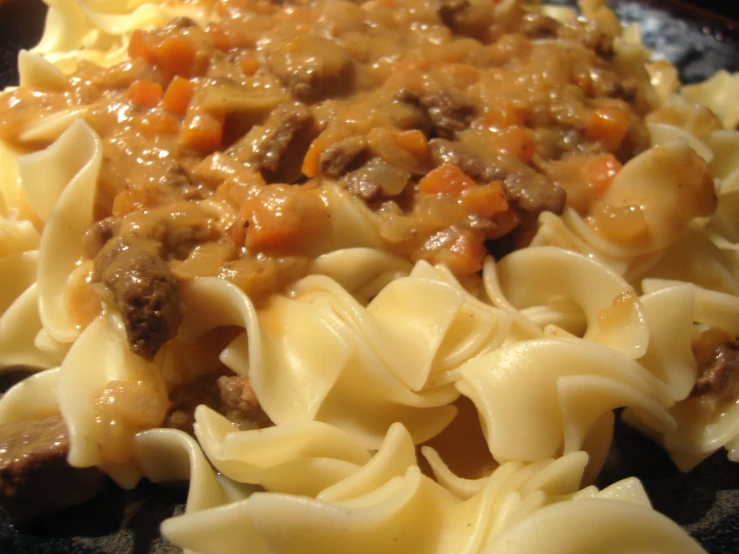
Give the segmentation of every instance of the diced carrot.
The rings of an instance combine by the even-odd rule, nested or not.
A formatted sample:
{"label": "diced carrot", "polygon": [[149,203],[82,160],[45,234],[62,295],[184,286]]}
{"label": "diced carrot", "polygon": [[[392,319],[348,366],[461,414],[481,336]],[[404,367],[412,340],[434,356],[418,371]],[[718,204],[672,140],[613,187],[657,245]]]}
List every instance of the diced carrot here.
{"label": "diced carrot", "polygon": [[139,126],[143,133],[150,136],[165,135],[169,135],[176,134],[179,130],[180,122],[172,115],[165,111],[155,110],[141,119]]}
{"label": "diced carrot", "polygon": [[193,68],[196,56],[195,49],[188,39],[182,36],[171,36],[166,38],[158,45],[154,49],[157,65],[171,75],[179,75],[185,77],[189,77],[193,75]]}
{"label": "diced carrot", "polygon": [[129,87],[126,92],[126,97],[133,103],[138,106],[151,108],[157,106],[163,95],[163,88],[158,84],[153,82],[142,80],[135,80]]}
{"label": "diced carrot", "polygon": [[434,264],[442,263],[457,276],[462,277],[472,275],[481,269],[483,260],[486,254],[484,243],[485,237],[481,232],[454,226],[442,230],[431,236],[423,246],[420,253],[421,257]]}
{"label": "diced carrot", "polygon": [[300,252],[305,245],[314,243],[315,237],[321,235],[329,221],[325,205],[316,191],[299,186],[289,186],[266,187],[255,197],[240,208],[239,215],[248,217],[249,225],[246,230],[245,246],[251,251],[293,253]]}
{"label": "diced carrot", "polygon": [[180,144],[185,147],[194,149],[202,154],[207,154],[212,152],[220,147],[223,135],[223,118],[204,110],[197,109],[189,112],[186,118],[183,130],[180,135]]}
{"label": "diced carrot", "polygon": [[501,104],[489,107],[483,118],[485,125],[496,130],[500,130],[515,126],[523,126],[525,122],[525,113],[512,102],[503,102]]}
{"label": "diced carrot", "polygon": [[451,163],[445,163],[427,173],[420,181],[419,186],[420,191],[429,194],[445,194],[455,196],[459,196],[463,190],[476,186],[475,182],[456,165]]}
{"label": "diced carrot", "polygon": [[302,173],[307,177],[312,178],[318,174],[320,157],[324,150],[332,143],[340,138],[335,136],[335,134],[330,132],[324,132],[314,139],[310,145],[304,157],[301,169]]}
{"label": "diced carrot", "polygon": [[251,55],[244,55],[240,60],[240,65],[244,74],[248,76],[252,76],[256,73],[260,66],[257,58]]}
{"label": "diced carrot", "polygon": [[429,150],[428,139],[421,130],[409,130],[408,131],[398,132],[394,134],[394,137],[399,146],[407,151],[419,160],[426,160],[429,156]]}
{"label": "diced carrot", "polygon": [[461,194],[460,199],[460,203],[469,210],[484,217],[493,217],[498,214],[508,210],[509,206],[504,188],[500,182],[495,181],[488,184],[465,189]]}
{"label": "diced carrot", "polygon": [[143,189],[125,189],[115,196],[112,208],[112,215],[115,217],[122,217],[132,212],[143,211],[161,205],[164,200],[164,195],[159,189],[152,187],[148,187]]}
{"label": "diced carrot", "polygon": [[145,32],[137,29],[132,33],[128,47],[128,54],[131,59],[143,59],[150,63],[155,62],[155,57],[147,39],[147,36]]}
{"label": "diced carrot", "polygon": [[536,152],[536,143],[530,133],[522,127],[518,126],[514,126],[506,129],[499,133],[499,147],[503,150],[527,163],[531,160]]}
{"label": "diced carrot", "polygon": [[589,188],[598,194],[601,194],[606,191],[623,165],[611,153],[595,156],[583,165],[583,177]]}
{"label": "diced carrot", "polygon": [[301,219],[297,214],[270,209],[270,205],[256,200],[251,202],[251,211],[250,224],[247,229],[246,244],[249,249],[257,251],[272,250],[287,250],[292,242],[298,238],[301,232]]}
{"label": "diced carrot", "polygon": [[163,107],[170,112],[181,116],[185,115],[188,106],[192,98],[194,87],[193,83],[189,80],[179,76],[175,76],[170,83],[164,95],[163,102]]}
{"label": "diced carrot", "polygon": [[615,151],[619,149],[625,138],[630,126],[630,120],[629,107],[613,105],[599,108],[593,111],[587,123],[585,135],[588,140],[593,141],[601,142],[606,149],[610,151]]}
{"label": "diced carrot", "polygon": [[221,25],[214,25],[208,28],[208,34],[212,39],[216,48],[225,52],[229,50],[234,46],[231,35],[225,27]]}
{"label": "diced carrot", "polygon": [[311,178],[315,177],[318,172],[319,159],[326,145],[319,134],[319,137],[315,138],[310,145],[308,150],[305,155],[301,169],[301,171],[306,177]]}

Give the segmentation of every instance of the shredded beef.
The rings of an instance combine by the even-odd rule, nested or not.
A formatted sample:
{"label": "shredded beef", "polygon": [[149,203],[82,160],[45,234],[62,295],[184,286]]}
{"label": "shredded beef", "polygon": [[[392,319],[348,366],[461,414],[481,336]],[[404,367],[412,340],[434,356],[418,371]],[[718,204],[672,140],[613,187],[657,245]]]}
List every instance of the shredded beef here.
{"label": "shredded beef", "polygon": [[96,468],[75,468],[68,465],[69,441],[65,423],[59,415],[47,419],[13,422],[0,425],[0,501],[0,505],[10,521],[19,524],[26,523],[36,517],[87,501],[99,492],[104,482],[103,474]]}

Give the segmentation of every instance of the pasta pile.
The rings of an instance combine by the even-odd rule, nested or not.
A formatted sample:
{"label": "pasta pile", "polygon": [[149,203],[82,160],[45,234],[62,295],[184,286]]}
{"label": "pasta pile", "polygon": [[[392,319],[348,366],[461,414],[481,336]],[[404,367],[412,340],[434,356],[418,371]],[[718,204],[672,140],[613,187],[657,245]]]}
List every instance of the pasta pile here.
{"label": "pasta pile", "polygon": [[[178,334],[150,361],[130,353],[120,315],[108,306],[86,326],[76,324],[73,285],[80,279],[83,235],[93,225],[95,190],[103,158],[100,137],[73,111],[49,115],[23,131],[30,148],[26,153],[0,141],[0,262],[4,278],[0,298],[0,367],[31,366],[41,371],[10,389],[0,400],[0,423],[62,415],[70,433],[70,465],[100,468],[123,487],[132,488],[143,476],[155,482],[184,479],[191,481],[185,514],[163,522],[162,535],[188,551],[203,553],[437,553],[702,552],[702,548],[674,523],[652,509],[640,482],[627,478],[600,491],[590,486],[605,460],[611,441],[616,408],[625,408],[622,418],[662,444],[680,470],[688,471],[722,447],[731,461],[739,461],[739,402],[691,394],[699,376],[692,345],[707,329],[739,337],[739,113],[732,99],[739,88],[739,76],[721,73],[705,83],[681,87],[664,63],[647,65],[664,108],[674,115],[673,122],[650,122],[651,147],[624,166],[607,192],[611,205],[642,204],[651,238],[635,244],[602,236],[571,207],[559,215],[542,212],[532,244],[497,261],[488,256],[476,287],[458,281],[446,267],[422,261],[413,264],[377,248],[364,213],[346,199],[343,190],[328,188],[343,234],[358,236],[364,246],[338,247],[313,259],[309,274],[257,306],[237,285],[216,277],[197,277],[181,286],[186,313]],[[207,2],[182,3],[135,0],[53,0],[42,43],[20,56],[21,85],[48,90],[82,58],[106,66],[123,61],[132,32],[184,14],[201,24],[209,20]],[[175,429],[153,428],[171,385],[190,382],[220,364],[250,379],[259,402],[275,426],[243,431],[208,406],[195,411],[195,438]],[[474,404],[471,432],[480,434],[489,452],[484,471],[460,476],[434,439],[451,426],[463,402]],[[696,218],[690,189],[691,155],[707,161],[719,200],[712,216]],[[120,387],[152,408],[111,430],[99,409],[101,394]],[[631,27],[617,41],[624,63],[643,62],[649,56]],[[702,132],[707,105],[721,120],[724,129]],[[208,341],[222,329],[235,330],[225,346]],[[573,17],[569,11],[537,7],[559,17]],[[33,152],[39,138],[52,144]],[[506,0],[497,6],[502,12],[516,2]]]}

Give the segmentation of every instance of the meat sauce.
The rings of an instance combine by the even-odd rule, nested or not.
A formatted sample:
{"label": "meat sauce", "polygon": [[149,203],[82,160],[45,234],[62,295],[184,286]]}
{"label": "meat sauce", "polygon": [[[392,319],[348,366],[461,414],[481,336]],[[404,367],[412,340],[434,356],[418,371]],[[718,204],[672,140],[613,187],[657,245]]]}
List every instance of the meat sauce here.
{"label": "meat sauce", "polygon": [[[561,212],[567,204],[583,215],[598,216],[592,210],[624,163],[650,145],[644,119],[656,107],[646,72],[615,65],[613,43],[621,28],[613,14],[600,12],[597,0],[582,3],[600,17],[563,23],[519,4],[504,11],[495,0],[298,0],[291,2],[256,0],[189,0],[213,9],[215,22],[203,26],[183,17],[157,29],[132,33],[126,62],[106,68],[81,60],[64,87],[54,91],[22,88],[0,95],[0,138],[23,149],[48,145],[30,131],[50,114],[77,113],[102,137],[103,159],[96,190],[94,223],[83,239],[84,257],[70,280],[72,315],[82,329],[100,308],[93,282],[104,285],[121,313],[132,352],[149,360],[176,334],[184,312],[178,290],[180,283],[199,276],[217,276],[235,283],[257,303],[305,275],[331,230],[332,207],[325,190],[337,186],[356,204],[367,210],[384,249],[409,260],[444,264],[461,280],[479,273],[485,255],[527,246],[541,211]],[[244,430],[271,426],[246,377],[232,375],[223,367],[187,383],[172,384],[168,394],[114,381],[97,400],[98,420],[119,433],[161,425],[192,431],[193,410],[204,402]],[[49,420],[6,429],[15,437],[47,429],[55,448],[39,448],[39,458],[64,469],[68,443],[63,422]],[[735,347],[728,353],[712,354],[694,394],[735,382],[735,371],[724,371],[723,355],[736,367]],[[14,493],[1,488],[25,482],[28,467],[9,456],[0,468],[0,497],[10,499]],[[122,462],[131,457],[130,446],[117,435],[101,446],[104,459]],[[18,509],[20,520],[69,503]],[[139,414],[135,422],[124,417],[128,412]],[[95,481],[98,473],[82,476]]]}
{"label": "meat sauce", "polygon": [[[153,31],[135,31],[128,49],[130,60],[106,69],[83,60],[62,91],[40,91],[21,88],[0,98],[0,138],[22,143],[23,133],[44,115],[76,108],[103,139],[104,157],[98,184],[95,219],[98,221],[86,240],[94,277],[115,289],[117,299],[131,295],[113,283],[126,282],[105,265],[120,259],[110,253],[135,243],[140,255],[126,257],[132,272],[155,275],[159,300],[168,298],[177,281],[214,274],[240,285],[256,301],[302,276],[329,226],[330,208],[320,192],[330,181],[347,190],[354,200],[370,207],[386,249],[412,260],[446,263],[462,279],[479,271],[484,254],[524,246],[541,210],[561,211],[567,203],[585,215],[623,163],[649,145],[643,118],[651,108],[648,79],[620,76],[611,62],[616,27],[576,19],[566,24],[520,7],[496,16],[496,4],[464,0],[377,0],[360,4],[342,0],[285,3],[240,0],[210,2],[219,22],[202,27],[181,18]],[[152,344],[137,343],[136,331],[131,331],[133,348],[149,358],[172,333],[158,328],[178,322],[174,304],[163,322],[154,323],[158,338]],[[129,329],[147,329],[146,322],[129,322]]]}

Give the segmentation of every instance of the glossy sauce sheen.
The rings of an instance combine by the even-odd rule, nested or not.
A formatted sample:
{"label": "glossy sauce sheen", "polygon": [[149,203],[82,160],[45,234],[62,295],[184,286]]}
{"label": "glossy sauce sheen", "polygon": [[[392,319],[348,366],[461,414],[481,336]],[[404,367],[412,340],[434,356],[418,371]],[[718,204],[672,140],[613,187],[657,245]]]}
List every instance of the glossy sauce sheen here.
{"label": "glossy sauce sheen", "polygon": [[[166,222],[174,235],[158,253],[174,266],[189,258],[177,276],[219,275],[232,280],[255,297],[280,288],[301,275],[326,231],[330,208],[321,192],[326,181],[336,182],[373,210],[387,249],[413,260],[444,262],[461,278],[479,271],[487,240],[497,252],[523,245],[540,210],[562,210],[566,190],[568,203],[585,214],[624,162],[649,144],[642,117],[652,108],[645,84],[635,77],[621,77],[610,64],[617,26],[575,20],[566,24],[518,9],[499,16],[494,3],[375,1],[363,5],[337,0],[288,4],[221,0],[213,7],[223,20],[202,28],[183,18],[151,32],[135,32],[129,48],[131,60],[108,69],[82,62],[62,92],[21,89],[0,99],[0,135],[12,141],[42,115],[82,106],[84,119],[103,137],[105,153],[97,194],[97,220],[113,216],[121,232],[140,238]],[[198,200],[218,200],[219,217],[205,211]]]}
{"label": "glossy sauce sheen", "polygon": [[[698,521],[706,509],[706,503],[714,503],[713,494],[716,489],[736,488],[733,469],[722,455],[701,466],[690,476],[678,475],[675,469],[651,443],[642,441],[638,437],[630,436],[630,441],[622,441],[627,445],[639,445],[640,449],[637,454],[634,446],[625,449],[628,470],[620,470],[629,475],[637,472],[651,486],[650,495],[660,508],[678,518],[683,523],[689,521],[703,543],[707,545],[714,545],[713,551],[729,551],[736,542],[736,519],[727,508],[728,489],[716,497],[718,508],[712,512],[713,520],[709,526]],[[54,543],[53,548],[59,548],[59,541],[35,535],[22,536],[24,548],[29,549],[40,548],[39,544]],[[62,524],[56,523],[55,528],[60,535],[68,536],[70,527],[80,532],[79,522],[88,518],[71,519],[62,515]],[[138,524],[146,522],[152,534],[156,534],[156,526],[160,513],[147,513],[147,518],[138,518]],[[120,541],[129,547],[130,535],[122,532]],[[19,543],[14,531],[6,531],[3,538],[12,533],[14,545]],[[697,501],[685,502],[687,482],[688,498],[691,492]],[[80,549],[75,542],[70,551]],[[710,491],[710,500],[706,500],[706,491]],[[680,22],[680,30],[684,29],[685,24]],[[726,516],[722,525],[720,516]],[[117,522],[110,529],[117,529]],[[689,25],[696,24],[692,18]],[[119,546],[117,550],[123,550],[124,546]],[[685,42],[691,44],[687,36]],[[704,72],[707,66],[702,65]],[[152,506],[160,506],[154,502]],[[150,512],[151,507],[146,505]]]}

